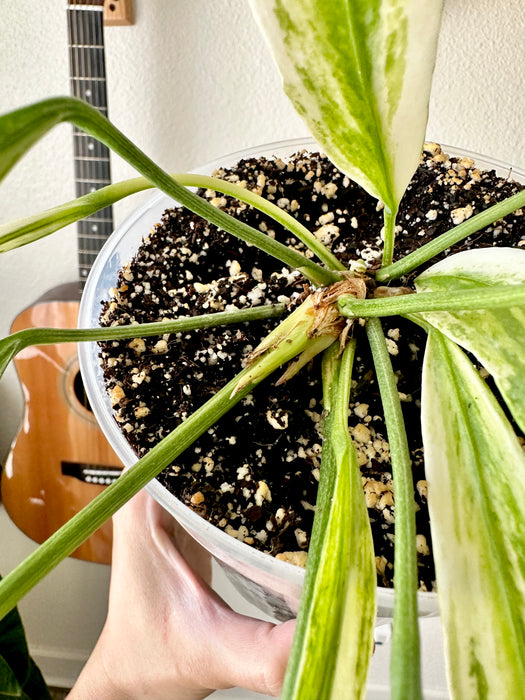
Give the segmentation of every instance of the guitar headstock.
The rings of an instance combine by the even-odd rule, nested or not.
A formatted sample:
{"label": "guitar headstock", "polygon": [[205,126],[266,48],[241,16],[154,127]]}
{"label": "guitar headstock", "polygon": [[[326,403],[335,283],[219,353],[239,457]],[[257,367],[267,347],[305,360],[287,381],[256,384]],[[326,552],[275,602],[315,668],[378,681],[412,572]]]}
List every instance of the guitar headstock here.
{"label": "guitar headstock", "polygon": [[104,24],[109,26],[113,25],[118,26],[130,25],[134,24],[133,0],[68,0],[68,6],[73,6],[77,5],[99,7],[103,7],[103,14]]}

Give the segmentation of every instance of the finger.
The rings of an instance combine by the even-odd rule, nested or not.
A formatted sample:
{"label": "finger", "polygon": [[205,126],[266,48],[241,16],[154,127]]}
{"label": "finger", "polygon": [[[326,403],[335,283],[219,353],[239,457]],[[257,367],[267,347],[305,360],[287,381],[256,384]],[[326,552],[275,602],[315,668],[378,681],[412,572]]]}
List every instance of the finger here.
{"label": "finger", "polygon": [[276,625],[271,623],[250,618],[230,611],[228,620],[218,621],[217,634],[211,634],[216,642],[222,638],[222,642],[215,649],[214,665],[218,672],[216,678],[209,678],[214,688],[239,687],[266,695],[278,696],[281,690],[295,629],[295,620]]}

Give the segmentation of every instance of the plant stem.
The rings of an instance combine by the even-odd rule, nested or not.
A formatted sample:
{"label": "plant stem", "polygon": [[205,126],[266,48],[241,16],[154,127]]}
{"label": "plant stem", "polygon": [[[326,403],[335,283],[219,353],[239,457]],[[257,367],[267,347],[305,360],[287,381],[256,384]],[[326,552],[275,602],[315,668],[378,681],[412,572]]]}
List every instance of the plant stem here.
{"label": "plant stem", "polygon": [[44,328],[25,329],[12,334],[0,340],[0,378],[9,363],[18,352],[31,345],[46,345],[67,342],[96,341],[103,341],[160,335],[167,333],[186,331],[263,319],[279,316],[285,312],[286,304],[273,304],[230,312],[221,312],[190,317],[183,317],[165,321],[140,324],[87,329],[66,329]]}
{"label": "plant stem", "polygon": [[394,585],[395,589],[394,618],[390,665],[391,677],[391,700],[422,700],[420,671],[417,596],[418,583],[414,492],[411,463],[403,416],[395,379],[380,320],[371,318],[367,323],[367,333],[371,349],[384,412],[390,449],[394,486],[395,510],[395,536]]}
{"label": "plant stem", "polygon": [[470,235],[491,224],[518,209],[525,207],[525,189],[496,204],[465,221],[393,264],[385,264],[376,274],[376,281],[383,282],[398,279]]}
{"label": "plant stem", "polygon": [[75,98],[63,97],[49,99],[0,117],[0,152],[4,155],[0,175],[4,175],[30,146],[40,138],[51,128],[61,122],[68,121],[96,138],[132,165],[143,176],[168,195],[194,213],[229,233],[275,257],[283,263],[297,269],[312,283],[318,285],[328,285],[338,280],[339,276],[309,260],[302,254],[272,239],[244,223],[237,220],[184,187],[159,167],[110,122],[93,107]]}
{"label": "plant stem", "polygon": [[358,317],[368,318],[436,311],[451,311],[503,308],[510,308],[518,306],[525,306],[525,285],[509,284],[500,286],[493,286],[481,289],[471,289],[452,292],[421,292],[398,296],[361,300],[349,295],[340,298],[338,305],[342,315],[349,318]]}
{"label": "plant stem", "polygon": [[384,230],[384,245],[382,261],[382,268],[391,264],[393,259],[395,240],[395,222],[397,211],[391,209],[385,205],[383,210]]}
{"label": "plant stem", "polygon": [[[52,233],[67,225],[86,217],[131,195],[153,187],[153,183],[141,177],[112,184],[76,199],[40,213],[9,222],[0,226],[0,252],[4,252],[32,242]],[[185,187],[197,187],[215,190],[249,204],[278,222],[307,246],[331,270],[345,270],[345,267],[318,238],[289,213],[266,199],[243,187],[223,179],[189,173],[174,173],[170,176]]]}

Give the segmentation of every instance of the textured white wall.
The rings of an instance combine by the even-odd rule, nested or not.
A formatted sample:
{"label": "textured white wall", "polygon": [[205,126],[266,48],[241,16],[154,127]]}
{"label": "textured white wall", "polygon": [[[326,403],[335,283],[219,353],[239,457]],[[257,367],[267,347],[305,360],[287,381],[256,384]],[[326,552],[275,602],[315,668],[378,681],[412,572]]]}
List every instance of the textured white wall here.
{"label": "textured white wall", "polygon": [[[281,93],[279,79],[244,0],[154,0],[135,0],[136,22],[132,27],[106,27],[106,52],[110,118],[146,152],[169,170],[184,170],[250,145],[305,135],[307,131]],[[525,16],[522,0],[447,0],[432,96],[428,134],[432,139],[492,155],[525,168],[525,140],[523,122],[525,111]],[[16,0],[3,0],[0,6],[0,113],[69,90],[65,1],[21,3]],[[57,600],[58,577],[41,585],[35,595],[29,596],[22,609],[34,646],[67,647],[81,655],[88,649],[104,617],[107,569],[69,561],[60,566],[60,580],[79,594]],[[65,124],[55,129],[16,166],[0,188],[0,222],[73,198],[71,129]],[[29,247],[0,257],[0,334],[5,335],[14,317],[47,289],[76,277],[76,248],[74,227]],[[0,386],[0,463],[4,459],[21,417],[22,400],[16,378],[10,370]],[[0,571],[6,569],[32,545],[5,524],[0,535],[11,543],[0,557]],[[132,175],[126,164],[113,157],[113,180]],[[117,222],[138,203],[138,199],[115,208]],[[89,582],[91,606],[78,605],[78,598],[87,595],[85,581]]]}

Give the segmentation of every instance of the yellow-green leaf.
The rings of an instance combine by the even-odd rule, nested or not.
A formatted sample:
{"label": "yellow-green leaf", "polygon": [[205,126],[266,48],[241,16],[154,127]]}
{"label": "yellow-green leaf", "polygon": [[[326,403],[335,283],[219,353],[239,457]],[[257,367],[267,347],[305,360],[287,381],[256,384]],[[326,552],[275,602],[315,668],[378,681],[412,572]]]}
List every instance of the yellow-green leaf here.
{"label": "yellow-green leaf", "polygon": [[319,143],[336,165],[394,212],[417,166],[425,133],[430,89],[442,9],[442,0],[286,0],[251,0],[252,8],[261,25],[283,78],[285,91]]}
{"label": "yellow-green leaf", "polygon": [[[500,392],[521,430],[525,431],[525,307],[498,308],[466,311],[441,312],[425,312],[418,315],[475,356],[493,377]],[[469,290],[496,290],[504,285],[519,285],[525,288],[525,250],[501,247],[477,249],[456,254],[434,265],[418,277],[415,282],[418,292],[459,292]]]}
{"label": "yellow-green leaf", "polygon": [[457,700],[521,700],[525,686],[525,455],[512,427],[491,392],[460,348],[438,331],[431,329],[425,355],[422,391],[422,422],[431,524],[441,614],[444,626],[449,677],[453,697]]}
{"label": "yellow-green leaf", "polygon": [[372,536],[361,484],[361,476],[354,447],[348,433],[348,405],[355,340],[346,347],[342,361],[337,360],[338,348],[335,344],[325,353],[324,368],[325,408],[328,412],[324,427],[324,437],[320,484],[305,581],[294,641],[281,698],[307,700],[356,700],[364,697],[368,668],[373,649],[373,629],[375,618],[375,596],[376,578]]}

